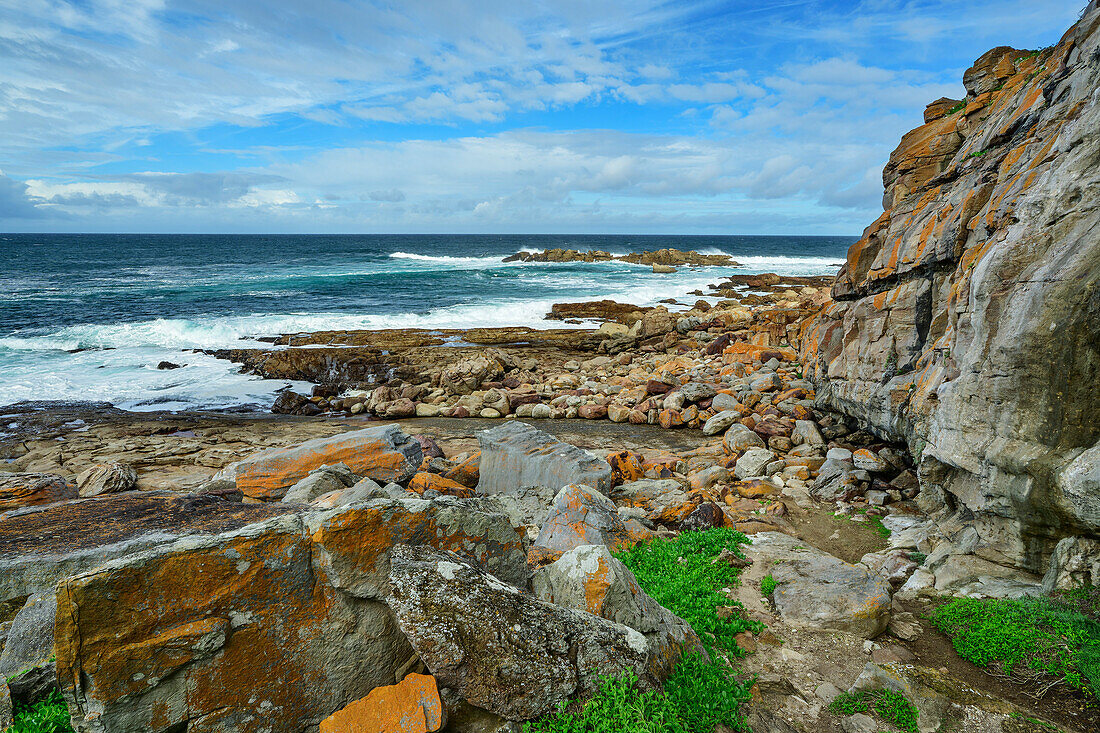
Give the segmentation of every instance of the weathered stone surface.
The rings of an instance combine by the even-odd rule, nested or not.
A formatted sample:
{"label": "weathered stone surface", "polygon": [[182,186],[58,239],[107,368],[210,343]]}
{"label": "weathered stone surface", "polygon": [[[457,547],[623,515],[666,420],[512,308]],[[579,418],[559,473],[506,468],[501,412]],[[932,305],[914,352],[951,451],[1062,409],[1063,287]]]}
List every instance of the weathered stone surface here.
{"label": "weathered stone surface", "polygon": [[739,479],[747,479],[766,475],[766,468],[776,457],[775,453],[765,448],[750,448],[737,460],[734,470],[735,477]]}
{"label": "weathered stone surface", "polygon": [[80,474],[76,480],[79,496],[84,497],[90,497],[110,493],[117,493],[131,490],[135,488],[137,480],[137,474],[133,467],[123,463],[108,463],[94,465]]}
{"label": "weathered stone surface", "polygon": [[754,561],[765,563],[777,584],[773,597],[776,608],[785,621],[792,624],[844,631],[871,638],[881,633],[889,623],[891,604],[890,587],[886,580],[865,566],[848,564],[795,538],[775,532],[762,532],[754,535],[752,546],[745,551]]}
{"label": "weathered stone surface", "polygon": [[304,730],[378,686],[392,684],[414,654],[382,600],[388,594],[391,554],[395,543],[410,542],[456,550],[497,574],[497,585],[527,580],[523,544],[503,516],[482,514],[450,498],[437,500],[377,500],[335,511],[286,514],[218,536],[184,538],[61,582],[57,591],[58,611],[55,638],[58,678],[82,731],[120,733],[167,729],[186,724],[188,731]]}
{"label": "weathered stone surface", "polygon": [[0,473],[0,512],[25,507],[50,504],[76,498],[78,495],[76,489],[61,477],[49,474],[25,473]]}
{"label": "weathered stone surface", "polygon": [[392,554],[391,591],[387,599],[403,632],[441,686],[452,688],[472,704],[511,720],[529,719],[548,712],[564,699],[591,694],[598,676],[632,671],[651,682],[647,638],[631,628],[540,600],[502,582],[457,555],[422,546],[398,546]]}
{"label": "weathered stone surface", "polygon": [[616,547],[632,543],[632,538],[619,515],[615,504],[604,495],[583,484],[571,484],[561,489],[555,497],[553,506],[539,534],[534,546],[560,551],[567,551],[581,545],[601,544]]}
{"label": "weathered stone surface", "polygon": [[405,482],[414,474],[422,459],[421,445],[394,425],[385,425],[308,441],[295,447],[267,450],[245,459],[224,470],[222,475],[235,478],[237,487],[247,496],[267,500],[277,500],[283,497],[288,489],[322,465],[345,464],[355,474],[380,482]]}
{"label": "weathered stone surface", "polygon": [[481,449],[480,478],[477,487],[478,494],[506,493],[524,486],[545,486],[555,490],[572,483],[584,483],[607,495],[611,487],[611,468],[607,463],[576,447],[562,442],[552,436],[524,423],[512,420],[498,427],[477,433]]}
{"label": "weathered stone surface", "polygon": [[644,475],[643,456],[632,451],[624,450],[609,455],[607,459],[612,471],[612,485],[617,485],[641,479]]}
{"label": "weathered stone surface", "polygon": [[212,495],[183,495],[167,492],[128,492],[9,512],[0,518],[0,601],[27,596],[41,590],[52,589],[60,579],[90,570],[114,558],[135,554],[189,535],[210,535],[232,530],[273,516],[301,510],[286,504],[265,505],[231,502]]}
{"label": "weathered stone surface", "polygon": [[739,420],[741,416],[739,411],[733,410],[724,410],[714,415],[707,420],[702,428],[705,435],[713,435],[724,432],[732,425]]}
{"label": "weathered stone surface", "polygon": [[444,369],[440,377],[440,384],[450,392],[461,395],[469,394],[478,388],[484,381],[496,379],[503,375],[504,367],[499,360],[493,354],[484,354],[467,359],[460,360]]}
{"label": "weathered stone surface", "polygon": [[723,438],[723,443],[727,452],[735,454],[751,448],[765,448],[765,442],[760,436],[744,425],[738,423],[730,425]]}
{"label": "weathered stone surface", "polygon": [[1065,537],[1100,538],[1100,496],[1095,483],[1067,468],[1100,444],[1100,405],[1094,389],[1100,356],[1100,101],[1100,6],[1094,0],[1056,46],[1035,54],[995,48],[966,72],[966,107],[907,134],[884,170],[885,212],[852,247],[832,292],[836,298],[800,335],[806,374],[817,386],[816,402],[871,424],[878,433],[907,443],[920,464],[923,504],[946,515],[955,512],[978,529],[982,554],[1010,566],[1043,574],[1058,542]]}
{"label": "weathered stone surface", "polygon": [[12,699],[28,703],[39,700],[56,685],[56,675],[53,662],[54,628],[57,604],[52,589],[31,595],[13,620],[0,655],[0,687],[6,680]]}
{"label": "weathered stone surface", "polygon": [[445,720],[445,710],[433,676],[411,673],[399,683],[375,688],[367,696],[356,701],[322,721],[319,727],[320,733],[432,733],[441,729]]}
{"label": "weathered stone surface", "polygon": [[411,492],[421,495],[428,491],[433,491],[443,495],[447,495],[459,497],[471,497],[475,492],[458,482],[437,474],[425,472],[419,472],[410,479],[408,487]]}
{"label": "weathered stone surface", "polygon": [[629,627],[644,634],[649,644],[651,659],[661,667],[660,677],[670,674],[678,658],[688,651],[703,652],[702,645],[691,626],[647,595],[639,586],[633,573],[610,553],[605,545],[584,545],[569,551],[555,562],[536,571],[532,579],[532,592],[541,600],[590,613]]}

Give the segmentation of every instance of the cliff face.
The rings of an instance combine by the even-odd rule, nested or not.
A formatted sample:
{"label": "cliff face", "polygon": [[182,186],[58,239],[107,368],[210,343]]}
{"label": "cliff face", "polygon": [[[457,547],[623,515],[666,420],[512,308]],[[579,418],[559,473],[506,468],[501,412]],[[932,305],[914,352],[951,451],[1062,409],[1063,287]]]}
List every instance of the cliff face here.
{"label": "cliff face", "polygon": [[833,289],[834,301],[802,333],[803,358],[823,405],[866,421],[878,433],[907,442],[919,461],[925,509],[935,511],[956,552],[973,553],[994,564],[1047,574],[1048,585],[1100,577],[1100,6],[1095,0],[1055,47],[1032,53],[1000,46],[982,56],[964,76],[966,99],[934,101],[925,112],[926,124],[905,135],[884,169],[884,212],[851,248]]}

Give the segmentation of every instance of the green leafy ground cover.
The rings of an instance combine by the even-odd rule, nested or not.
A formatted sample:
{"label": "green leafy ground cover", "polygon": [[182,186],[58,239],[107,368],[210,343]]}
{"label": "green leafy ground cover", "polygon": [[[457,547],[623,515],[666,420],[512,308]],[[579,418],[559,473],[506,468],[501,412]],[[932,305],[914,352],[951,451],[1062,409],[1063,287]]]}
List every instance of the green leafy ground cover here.
{"label": "green leafy ground cover", "polygon": [[739,546],[750,542],[743,534],[729,529],[713,529],[701,532],[688,532],[671,541],[656,540],[615,554],[634,573],[643,591],[692,625],[710,656],[710,661],[698,654],[684,656],[662,690],[641,691],[633,675],[605,678],[595,696],[579,709],[571,711],[564,706],[557,712],[526,724],[525,733],[710,733],[720,724],[739,731],[746,728],[741,708],[750,698],[751,681],[739,679],[725,658],[743,656],[733,637],[744,630],[761,631],[764,625],[737,617],[719,618],[716,608],[732,604],[720,591],[737,583],[738,570],[716,559],[726,549],[742,557]]}
{"label": "green leafy ground cover", "polygon": [[8,728],[5,733],[73,733],[73,729],[70,724],[70,717],[68,709],[61,695],[55,690],[46,698],[28,706],[17,706],[14,712],[14,724]]}
{"label": "green leafy ground cover", "polygon": [[830,705],[830,710],[839,715],[852,715],[858,713],[873,715],[903,733],[917,733],[918,710],[902,693],[882,689],[852,693],[842,692]]}
{"label": "green leafy ground cover", "polygon": [[933,625],[948,636],[960,657],[1000,675],[1054,685],[1060,683],[1100,698],[1100,590],[1090,588],[1049,597],[1002,600],[952,599],[935,610],[931,616]]}

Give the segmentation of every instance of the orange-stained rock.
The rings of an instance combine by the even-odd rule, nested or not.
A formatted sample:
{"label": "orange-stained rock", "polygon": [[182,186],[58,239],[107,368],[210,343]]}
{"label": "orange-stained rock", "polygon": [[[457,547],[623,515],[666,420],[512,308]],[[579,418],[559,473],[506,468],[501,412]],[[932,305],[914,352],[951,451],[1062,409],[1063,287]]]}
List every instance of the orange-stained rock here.
{"label": "orange-stained rock", "polygon": [[614,548],[634,545],[634,539],[617,513],[617,507],[610,499],[590,487],[580,484],[572,484],[562,488],[555,497],[553,506],[539,533],[534,545],[561,551],[567,551],[581,545],[602,544]]}
{"label": "orange-stained rock", "polygon": [[781,361],[795,361],[798,357],[794,349],[787,347],[773,347],[764,345],[739,342],[729,345],[723,352],[724,357],[729,361],[736,361],[750,363],[757,361],[766,362],[773,358],[777,358]]}
{"label": "orange-stained rock", "polygon": [[391,553],[399,542],[450,549],[462,553],[505,582],[526,583],[527,569],[522,540],[503,516],[485,514],[452,499],[447,502],[378,501],[341,510],[281,515],[222,535],[184,538],[64,581],[59,585],[55,643],[59,684],[77,718],[95,714],[99,731],[161,731],[188,724],[188,730],[301,731],[378,686],[391,685],[413,653],[382,600],[388,591]]}
{"label": "orange-stained rock", "polygon": [[411,673],[398,684],[375,688],[365,697],[355,701],[327,718],[320,723],[320,733],[430,733],[440,730],[444,721],[444,710],[434,676]]}
{"label": "orange-stained rock", "polygon": [[554,562],[562,556],[563,551],[544,547],[533,546],[529,548],[527,555],[527,563],[534,570]]}
{"label": "orange-stained rock", "polygon": [[643,478],[645,474],[644,460],[642,456],[632,451],[626,450],[608,455],[607,459],[612,471],[612,484],[615,486]]}
{"label": "orange-stained rock", "polygon": [[409,482],[408,490],[422,496],[425,491],[433,490],[441,494],[465,498],[474,496],[474,491],[458,482],[437,474],[425,472],[420,472],[415,474]]}
{"label": "orange-stained rock", "polygon": [[481,454],[480,451],[474,453],[468,458],[460,463],[449,471],[443,474],[445,478],[455,481],[471,489],[476,487],[479,479],[479,470]]}
{"label": "orange-stained rock", "polygon": [[685,423],[684,419],[679,411],[670,409],[664,409],[659,412],[658,418],[658,422],[661,427],[667,429],[683,427]]}
{"label": "orange-stained rock", "polygon": [[77,489],[60,476],[36,473],[0,473],[0,512],[29,506],[44,505],[77,498],[78,494]]}
{"label": "orange-stained rock", "polygon": [[738,481],[731,488],[739,496],[744,498],[753,499],[769,497],[778,495],[780,491],[778,487],[765,481],[757,479],[750,479],[752,480]]}
{"label": "orange-stained rock", "polygon": [[403,483],[411,477],[422,460],[422,450],[419,442],[402,432],[398,425],[386,425],[308,441],[294,447],[268,450],[246,458],[226,469],[225,474],[236,479],[236,487],[249,497],[266,500],[279,500],[289,488],[320,466],[344,463],[357,475],[369,478],[381,484],[392,482]]}

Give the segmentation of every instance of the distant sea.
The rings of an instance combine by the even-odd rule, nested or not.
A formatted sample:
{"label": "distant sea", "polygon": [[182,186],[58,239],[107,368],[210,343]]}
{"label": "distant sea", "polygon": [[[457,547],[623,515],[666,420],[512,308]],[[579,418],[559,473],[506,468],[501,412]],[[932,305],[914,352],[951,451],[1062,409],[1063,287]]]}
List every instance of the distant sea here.
{"label": "distant sea", "polygon": [[[327,329],[452,328],[516,325],[562,327],[561,322],[542,320],[553,303],[604,298],[644,305],[700,289],[728,274],[767,272],[803,275],[834,274],[854,237],[721,236],[381,235],[360,236],[0,234],[0,406],[24,400],[106,401],[128,410],[226,409],[252,405],[266,409],[277,390],[289,384],[237,374],[235,365],[187,350],[257,345],[255,337]],[[683,268],[673,275],[653,274],[649,267],[618,263],[502,263],[507,254],[559,247],[606,250],[617,254],[668,247],[731,255],[743,268]],[[156,369],[161,360],[185,365],[173,371]]]}

